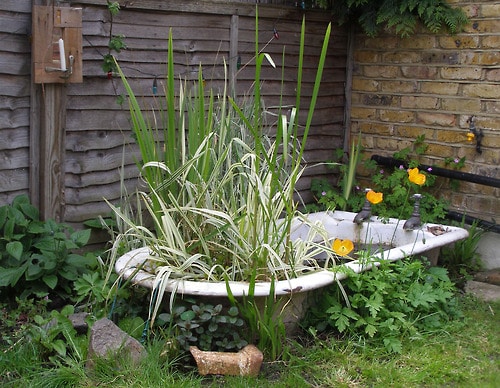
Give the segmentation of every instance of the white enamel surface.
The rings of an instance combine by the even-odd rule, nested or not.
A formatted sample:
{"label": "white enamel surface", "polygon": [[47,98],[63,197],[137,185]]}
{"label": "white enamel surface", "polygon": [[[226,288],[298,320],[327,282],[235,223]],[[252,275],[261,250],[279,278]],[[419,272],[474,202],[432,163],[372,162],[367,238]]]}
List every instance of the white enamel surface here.
{"label": "white enamel surface", "polygon": [[[414,231],[404,231],[402,227],[404,220],[389,219],[385,224],[373,217],[371,221],[358,225],[352,222],[356,213],[335,211],[337,212],[319,212],[308,215],[309,221],[323,223],[331,238],[347,239],[357,242],[370,244],[375,248],[381,244],[388,244],[395,247],[389,250],[372,255],[372,257],[393,261],[401,259],[407,256],[421,254],[468,237],[468,231],[460,227],[442,226],[446,232],[440,235],[436,236],[428,231],[428,227],[440,226],[435,224],[427,224]],[[336,266],[335,271],[325,270],[310,273],[294,279],[278,281],[275,285],[275,291],[277,295],[284,295],[293,292],[302,292],[320,288],[347,277],[342,270],[348,267],[358,274],[371,267],[356,261]],[[145,248],[139,248],[122,256],[116,261],[115,270],[126,278],[134,276],[133,281],[147,287],[152,288],[154,281],[154,275],[141,270],[136,269],[149,258],[149,250]],[[177,290],[179,294],[214,296],[226,296],[226,282],[207,282],[172,279],[167,286],[166,292]],[[230,282],[230,286],[234,296],[248,295],[248,283],[242,282]],[[257,283],[255,287],[255,296],[264,296],[269,294],[270,283]],[[297,224],[292,233],[292,238],[300,238],[307,236],[308,226]]]}

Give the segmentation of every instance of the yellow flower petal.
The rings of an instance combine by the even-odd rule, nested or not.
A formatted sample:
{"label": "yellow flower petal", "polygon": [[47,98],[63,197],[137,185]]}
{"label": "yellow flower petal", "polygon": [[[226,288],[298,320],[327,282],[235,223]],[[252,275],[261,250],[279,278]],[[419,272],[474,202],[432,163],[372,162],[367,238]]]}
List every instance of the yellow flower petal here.
{"label": "yellow flower petal", "polygon": [[382,202],[383,200],[383,193],[381,192],[376,192],[372,190],[371,190],[367,192],[366,197],[368,201],[372,204],[377,204]]}
{"label": "yellow flower petal", "polygon": [[346,240],[336,239],[335,239],[332,245],[332,247],[335,253],[340,256],[346,256],[354,249],[354,245],[352,241],[347,239]]}
{"label": "yellow flower petal", "polygon": [[422,186],[426,181],[426,175],[423,174],[419,172],[418,168],[408,169],[408,175],[409,181],[415,184]]}
{"label": "yellow flower petal", "polygon": [[466,136],[467,136],[467,141],[471,142],[472,141],[473,141],[475,137],[474,133],[470,132],[468,132]]}

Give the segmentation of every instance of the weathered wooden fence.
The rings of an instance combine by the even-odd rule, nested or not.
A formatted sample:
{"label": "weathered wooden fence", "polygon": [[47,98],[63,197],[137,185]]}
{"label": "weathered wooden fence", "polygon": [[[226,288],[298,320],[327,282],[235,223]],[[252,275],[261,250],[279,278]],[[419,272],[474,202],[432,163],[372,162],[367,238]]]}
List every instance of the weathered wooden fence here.
{"label": "weathered wooden fence", "polygon": [[[32,84],[31,73],[30,43],[31,3],[12,0],[3,0],[0,6],[0,204],[9,203],[16,194],[31,192],[32,201],[45,209],[44,216],[52,216],[66,222],[78,224],[87,219],[110,212],[103,198],[116,202],[120,196],[120,173],[124,175],[126,184],[131,190],[137,183],[137,150],[130,135],[127,106],[118,104],[116,99],[125,92],[118,79],[107,75],[102,69],[103,55],[107,53],[111,27],[113,35],[123,35],[127,48],[115,55],[137,94],[147,107],[156,98],[161,97],[166,65],[168,31],[172,28],[176,76],[196,80],[201,65],[206,85],[217,93],[223,85],[226,64],[237,95],[241,96],[250,90],[253,77],[253,58],[255,51],[255,4],[215,1],[148,0],[139,2],[121,1],[122,10],[112,19],[104,0],[84,0],[64,2],[72,7],[81,7],[83,18],[83,83],[62,84],[61,101],[53,109],[62,108],[60,128],[40,128],[49,107],[45,106],[49,86]],[[277,106],[279,93],[283,91],[283,104],[291,106],[295,103],[299,42],[302,17],[306,18],[306,59],[302,85],[303,107],[307,106],[315,76],[317,63],[329,17],[323,13],[311,11],[305,12],[292,6],[259,5],[258,40],[260,49],[270,54],[277,65],[276,69],[269,66],[264,69],[261,92],[267,107]],[[305,156],[310,166],[300,184],[305,200],[311,199],[307,190],[312,177],[331,173],[326,167],[313,165],[332,159],[333,150],[342,146],[347,33],[334,24],[323,81]],[[50,144],[46,131],[53,131],[62,144]],[[153,94],[153,83],[156,78],[158,95]],[[304,124],[307,112],[303,110],[300,120]],[[282,64],[285,81],[281,86]]]}

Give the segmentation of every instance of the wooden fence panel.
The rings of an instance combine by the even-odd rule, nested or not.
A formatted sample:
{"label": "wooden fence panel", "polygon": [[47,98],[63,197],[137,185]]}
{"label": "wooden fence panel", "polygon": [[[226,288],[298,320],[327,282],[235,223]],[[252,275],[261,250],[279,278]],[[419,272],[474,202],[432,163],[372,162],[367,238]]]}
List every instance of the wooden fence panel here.
{"label": "wooden fence panel", "polygon": [[27,2],[8,0],[2,0],[0,7],[0,205],[10,203],[15,196],[22,193],[28,193],[29,187],[29,158],[30,92],[30,43],[31,5]]}
{"label": "wooden fence panel", "polygon": [[[198,3],[203,5],[193,8],[191,2],[145,0],[128,4],[113,19],[113,34],[123,34],[127,48],[116,55],[122,68],[146,108],[161,96],[166,67],[168,33],[171,28],[174,39],[175,74],[185,79],[196,80],[201,63],[206,86],[216,93],[222,90],[226,63],[230,71],[236,72],[236,93],[241,97],[250,90],[254,69],[252,59],[255,48],[255,5],[216,1]],[[136,163],[139,154],[131,136],[128,107],[117,102],[124,90],[118,77],[109,77],[102,69],[103,57],[108,51],[110,16],[104,0],[81,0],[70,5],[83,7],[83,83],[66,85],[64,165],[64,221],[77,226],[83,221],[109,212],[105,199],[117,204],[120,199],[120,180],[122,176],[128,191],[139,185]],[[0,153],[0,205],[19,193],[28,191],[30,155],[29,144],[30,90],[30,43],[28,37],[31,20],[31,7],[4,0],[0,6],[0,95]],[[311,198],[307,190],[313,177],[332,173],[324,167],[315,164],[332,158],[333,150],[342,146],[345,69],[346,63],[346,31],[334,25],[323,82],[306,153],[307,162],[311,165],[301,183],[304,199]],[[285,79],[283,86],[284,104],[295,105],[295,85],[297,77],[297,62],[302,12],[294,7],[260,6],[259,11],[259,47],[270,54],[278,69],[266,65],[262,73],[262,93],[266,107],[278,106],[283,62]],[[302,94],[304,98],[300,123],[304,124],[316,70],[317,62],[328,20],[328,16],[317,12],[306,12],[306,58],[303,75]],[[154,96],[152,88],[155,77],[158,83],[158,96]],[[238,56],[243,67],[239,70],[235,67]]]}

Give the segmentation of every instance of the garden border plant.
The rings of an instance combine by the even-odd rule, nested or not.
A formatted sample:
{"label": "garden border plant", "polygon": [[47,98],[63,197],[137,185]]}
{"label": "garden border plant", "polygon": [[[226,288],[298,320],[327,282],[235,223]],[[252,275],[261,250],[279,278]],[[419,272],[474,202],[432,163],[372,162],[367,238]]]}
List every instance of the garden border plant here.
{"label": "garden border plant", "polygon": [[373,265],[370,270],[359,274],[351,273],[343,283],[343,291],[336,286],[328,288],[318,299],[316,305],[310,309],[309,316],[302,322],[305,329],[314,334],[328,330],[333,330],[342,335],[364,338],[377,343],[382,343],[389,352],[402,353],[402,338],[417,338],[427,332],[437,330],[450,320],[462,316],[457,304],[456,289],[449,277],[446,269],[438,267],[429,267],[422,261],[409,258],[395,262],[381,261],[379,266]]}
{"label": "garden border plant", "polygon": [[74,252],[84,247],[88,243],[90,236],[90,229],[76,230],[63,223],[58,223],[51,219],[44,221],[40,220],[39,212],[37,208],[31,204],[27,195],[20,195],[13,199],[12,204],[0,207],[0,293],[5,295],[14,294],[24,298],[31,296],[42,297],[56,293],[65,298],[71,297],[73,293],[73,285],[83,273],[88,273],[98,265],[96,255],[91,252],[80,254]]}

